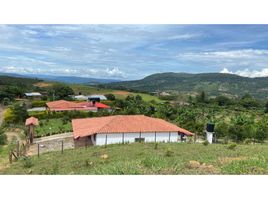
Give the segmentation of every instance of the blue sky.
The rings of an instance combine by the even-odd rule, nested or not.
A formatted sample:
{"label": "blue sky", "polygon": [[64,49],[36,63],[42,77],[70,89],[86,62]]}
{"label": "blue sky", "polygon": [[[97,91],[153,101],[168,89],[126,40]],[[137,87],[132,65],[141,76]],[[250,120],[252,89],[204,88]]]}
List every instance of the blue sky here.
{"label": "blue sky", "polygon": [[215,72],[233,73],[244,76],[253,77],[268,76],[268,25],[263,25],[0,25],[0,72],[27,74],[37,74],[66,75],[101,78],[126,79],[138,79],[154,73],[167,72],[183,72],[192,73]]}

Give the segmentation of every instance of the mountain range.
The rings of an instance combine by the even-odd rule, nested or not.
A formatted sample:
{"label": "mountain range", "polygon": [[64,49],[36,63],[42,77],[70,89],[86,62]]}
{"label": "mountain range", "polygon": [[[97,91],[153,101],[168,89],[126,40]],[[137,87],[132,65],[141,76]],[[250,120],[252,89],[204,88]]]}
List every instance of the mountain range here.
{"label": "mountain range", "polygon": [[218,73],[202,73],[198,74],[178,73],[169,72],[167,73],[159,73],[148,76],[140,80],[115,82],[102,85],[102,87],[109,88],[117,89],[134,90],[150,92],[165,91],[170,92],[185,93],[190,94],[195,93],[195,94],[201,91],[205,91],[208,95],[213,96],[220,95],[224,95],[232,97],[239,97],[247,93],[248,93],[255,97],[255,98],[266,99],[268,98],[268,77],[252,78],[244,77],[232,74]]}
{"label": "mountain range", "polygon": [[58,76],[39,74],[31,74],[23,75],[25,74],[7,73],[0,73],[0,75],[23,78],[34,78],[41,79],[47,81],[54,81],[66,83],[81,84],[93,85],[100,84],[115,82],[121,81],[119,80],[113,79],[109,79],[91,78],[86,77],[68,76]]}

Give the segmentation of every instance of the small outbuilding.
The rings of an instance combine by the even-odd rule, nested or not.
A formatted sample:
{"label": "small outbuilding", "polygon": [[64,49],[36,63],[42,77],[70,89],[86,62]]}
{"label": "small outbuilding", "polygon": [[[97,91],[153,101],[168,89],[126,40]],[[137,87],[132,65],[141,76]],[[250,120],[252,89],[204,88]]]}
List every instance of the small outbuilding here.
{"label": "small outbuilding", "polygon": [[186,130],[164,120],[156,118],[149,117],[142,115],[117,115],[113,116],[99,117],[80,119],[72,119],[73,134],[75,143],[75,146],[100,145],[119,143],[146,142],[178,142],[182,141],[185,136],[191,136],[194,134],[187,130]]}
{"label": "small outbuilding", "polygon": [[42,94],[38,92],[32,92],[28,93],[24,93],[24,96],[29,99],[40,100],[42,96]]}
{"label": "small outbuilding", "polygon": [[31,145],[33,142],[33,140],[35,132],[35,125],[36,127],[39,123],[38,119],[34,117],[29,117],[31,118],[26,119],[25,126],[28,127],[28,135]]}

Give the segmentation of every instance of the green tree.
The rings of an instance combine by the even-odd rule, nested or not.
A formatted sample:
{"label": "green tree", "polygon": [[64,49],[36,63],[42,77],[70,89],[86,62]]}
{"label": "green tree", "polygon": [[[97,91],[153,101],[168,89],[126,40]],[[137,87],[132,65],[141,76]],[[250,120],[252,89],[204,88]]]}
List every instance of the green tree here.
{"label": "green tree", "polygon": [[49,94],[51,98],[52,96],[52,99],[58,100],[63,99],[70,99],[70,97],[69,96],[74,94],[74,92],[71,87],[68,86],[64,84],[56,84],[49,90]]}
{"label": "green tree", "polygon": [[215,100],[219,106],[223,106],[230,105],[231,102],[229,98],[225,96],[217,96],[215,99]]}
{"label": "green tree", "polygon": [[142,96],[138,95],[136,95],[135,100],[137,102],[141,102],[142,100]]}
{"label": "green tree", "polygon": [[268,113],[268,100],[265,105],[265,113]]}
{"label": "green tree", "polygon": [[206,95],[204,91],[202,91],[196,98],[197,103],[207,103]]}
{"label": "green tree", "polygon": [[108,100],[113,101],[116,99],[114,94],[105,94],[105,96]]}
{"label": "green tree", "polygon": [[19,122],[17,123],[24,123],[26,119],[28,116],[27,107],[26,109],[26,104],[22,103],[24,104],[17,103],[15,104],[11,107],[11,108],[14,115],[15,116],[14,121],[15,123]]}
{"label": "green tree", "polygon": [[267,121],[264,119],[260,120],[257,124],[257,128],[255,138],[257,141],[263,143],[265,140],[266,139],[268,138],[268,121]]}
{"label": "green tree", "polygon": [[3,128],[0,127],[0,145],[4,145],[6,142],[7,138],[4,132]]}
{"label": "green tree", "polygon": [[26,106],[25,104],[15,103],[14,105],[9,107],[6,111],[4,115],[4,121],[9,124],[18,123],[24,123],[28,115],[27,111]]}
{"label": "green tree", "polygon": [[6,106],[10,104],[10,99],[6,97],[5,97],[2,102],[4,106]]}
{"label": "green tree", "polygon": [[222,122],[216,123],[215,128],[215,132],[218,138],[221,137],[228,137],[228,131],[229,125],[223,121],[220,121]]}
{"label": "green tree", "polygon": [[260,103],[249,94],[246,94],[241,98],[240,103],[241,105],[246,108],[255,108],[260,107]]}

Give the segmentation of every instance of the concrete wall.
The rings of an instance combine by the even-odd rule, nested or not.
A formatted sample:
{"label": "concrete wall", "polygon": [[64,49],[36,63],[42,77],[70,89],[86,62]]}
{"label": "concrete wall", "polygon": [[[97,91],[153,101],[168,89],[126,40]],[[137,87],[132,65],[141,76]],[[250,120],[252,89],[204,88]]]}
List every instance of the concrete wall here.
{"label": "concrete wall", "polygon": [[77,147],[82,147],[95,145],[94,136],[89,136],[87,137],[83,137],[76,139],[74,139],[74,146]]}
{"label": "concrete wall", "polygon": [[[111,133],[103,134],[97,134],[96,139],[96,145],[105,145],[105,143],[107,144],[126,143],[131,143],[135,142],[135,138],[140,138],[140,137],[145,139],[145,142],[175,142],[180,141],[180,137],[177,132],[157,132],[155,133],[125,133],[115,134]],[[106,134],[107,136],[107,143],[106,140]]]}

